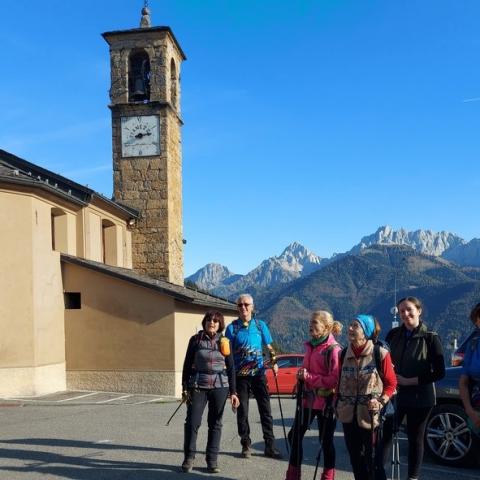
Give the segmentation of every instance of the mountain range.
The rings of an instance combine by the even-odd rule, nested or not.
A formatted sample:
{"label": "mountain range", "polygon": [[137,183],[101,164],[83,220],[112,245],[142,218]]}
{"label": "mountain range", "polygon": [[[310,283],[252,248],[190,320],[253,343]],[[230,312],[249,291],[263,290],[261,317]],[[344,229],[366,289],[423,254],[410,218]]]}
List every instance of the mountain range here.
{"label": "mountain range", "polygon": [[199,288],[210,292],[221,297],[233,299],[239,293],[245,291],[255,292],[259,289],[287,283],[293,280],[309,274],[318,269],[322,264],[322,259],[297,242],[292,242],[279,256],[275,256],[263,261],[260,265],[245,275],[237,275],[230,272],[228,268],[218,264],[212,263],[208,264],[185,280],[194,283]]}
{"label": "mountain range", "polygon": [[302,342],[308,331],[308,321],[312,310],[327,309],[346,325],[354,314],[363,311],[378,316],[384,330],[388,330],[392,320],[390,310],[394,303],[394,298],[413,294],[425,302],[424,319],[429,326],[439,332],[447,347],[454,338],[462,338],[471,327],[468,317],[469,310],[480,298],[480,247],[480,238],[467,242],[453,233],[422,230],[410,232],[403,229],[395,230],[388,226],[378,228],[375,233],[364,237],[347,252],[333,255],[329,258],[321,258],[297,242],[292,243],[278,256],[267,259],[246,275],[237,275],[219,264],[208,264],[186,280],[211,293],[234,300],[239,293],[248,292],[254,296],[257,309],[270,326],[276,340],[284,350],[302,350]]}

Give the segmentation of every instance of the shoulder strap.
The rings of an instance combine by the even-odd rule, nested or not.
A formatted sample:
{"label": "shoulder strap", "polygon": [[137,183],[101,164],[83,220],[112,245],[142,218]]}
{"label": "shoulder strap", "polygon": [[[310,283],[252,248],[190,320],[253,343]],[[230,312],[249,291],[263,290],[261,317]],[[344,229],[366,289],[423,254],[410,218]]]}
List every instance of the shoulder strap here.
{"label": "shoulder strap", "polygon": [[[340,390],[340,385],[342,370],[343,363],[346,355],[347,349],[349,347],[343,347],[340,353],[339,358],[340,363],[339,374],[337,384],[337,392],[341,391]],[[338,404],[339,397],[338,395],[337,398],[337,402]]]}
{"label": "shoulder strap", "polygon": [[327,351],[326,356],[327,356],[326,361],[326,365],[329,372],[330,370],[331,362],[331,358],[335,347],[342,347],[337,343],[332,343],[327,347]]}
{"label": "shoulder strap", "polygon": [[382,380],[383,383],[384,379],[384,378],[382,366],[382,361],[380,349],[381,345],[379,343],[375,343],[374,346],[374,356],[376,369]]}
{"label": "shoulder strap", "polygon": [[347,350],[347,347],[343,347],[345,348],[342,348],[342,350],[340,354],[340,363],[343,364],[346,354]]}
{"label": "shoulder strap", "polygon": [[233,325],[233,333],[236,338],[236,336],[240,328],[239,322],[238,320],[234,320]]}
{"label": "shoulder strap", "polygon": [[200,332],[198,332],[195,336],[195,345],[197,348],[201,340],[202,334],[201,330]]}

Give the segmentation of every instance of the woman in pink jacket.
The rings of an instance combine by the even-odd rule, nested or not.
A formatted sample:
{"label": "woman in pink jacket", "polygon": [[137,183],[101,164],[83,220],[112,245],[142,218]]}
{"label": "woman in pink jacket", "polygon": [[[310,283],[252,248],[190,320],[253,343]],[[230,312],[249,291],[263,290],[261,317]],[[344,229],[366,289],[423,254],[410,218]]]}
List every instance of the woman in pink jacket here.
{"label": "woman in pink jacket", "polygon": [[323,433],[322,446],[324,461],[324,468],[320,480],[333,480],[335,475],[335,461],[334,434],[336,422],[332,409],[334,390],[337,385],[339,377],[339,354],[341,347],[336,341],[334,337],[341,333],[342,325],[336,321],[328,311],[317,311],[312,314],[309,328],[311,339],[305,343],[305,355],[302,368],[298,370],[297,377],[299,388],[303,386],[304,394],[303,410],[297,411],[294,424],[288,435],[291,451],[288,469],[286,475],[286,480],[301,480],[301,466],[303,454],[302,442],[306,431],[315,417],[317,418],[319,432]]}

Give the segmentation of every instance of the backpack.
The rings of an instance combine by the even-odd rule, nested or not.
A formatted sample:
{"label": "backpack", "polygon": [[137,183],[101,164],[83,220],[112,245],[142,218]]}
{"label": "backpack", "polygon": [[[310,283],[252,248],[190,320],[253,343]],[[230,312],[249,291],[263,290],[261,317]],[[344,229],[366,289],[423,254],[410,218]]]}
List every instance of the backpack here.
{"label": "backpack", "polygon": [[[377,339],[374,344],[374,350],[373,354],[375,363],[375,367],[383,383],[384,382],[384,378],[382,366],[382,362],[381,353],[380,349],[383,348],[389,352],[390,352],[390,348],[387,342]],[[393,403],[390,398],[389,400],[382,408],[380,412],[382,419],[384,419],[387,417],[392,417],[395,413],[395,408]],[[347,350],[347,347],[342,349],[340,356],[340,365],[343,365]],[[340,383],[340,377],[339,378],[339,385]],[[340,374],[341,376],[341,368],[340,370]]]}

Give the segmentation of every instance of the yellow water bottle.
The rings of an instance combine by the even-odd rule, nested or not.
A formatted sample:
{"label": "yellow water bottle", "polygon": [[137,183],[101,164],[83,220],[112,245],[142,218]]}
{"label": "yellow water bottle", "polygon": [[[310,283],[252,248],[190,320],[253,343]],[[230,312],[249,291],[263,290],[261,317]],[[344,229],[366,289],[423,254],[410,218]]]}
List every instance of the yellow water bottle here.
{"label": "yellow water bottle", "polygon": [[225,357],[230,355],[231,352],[230,347],[230,343],[228,338],[224,336],[223,335],[220,339],[220,350],[221,354]]}

